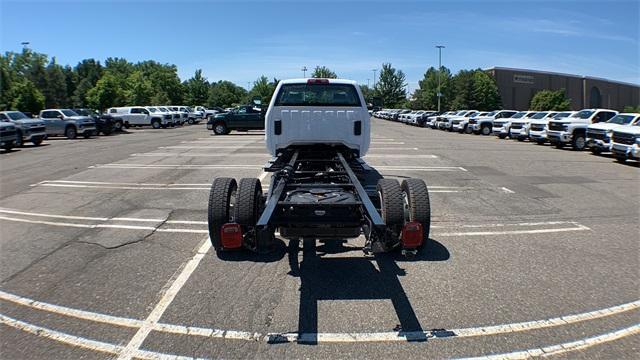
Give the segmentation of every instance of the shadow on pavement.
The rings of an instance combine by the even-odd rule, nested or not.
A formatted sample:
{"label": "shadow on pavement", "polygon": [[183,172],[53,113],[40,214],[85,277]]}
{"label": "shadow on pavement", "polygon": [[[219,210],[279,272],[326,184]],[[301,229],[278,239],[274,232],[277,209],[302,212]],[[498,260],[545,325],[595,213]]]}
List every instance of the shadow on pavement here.
{"label": "shadow on pavement", "polygon": [[[318,302],[324,300],[371,300],[386,299],[391,300],[400,324],[393,330],[405,335],[409,341],[427,341],[426,336],[411,304],[398,278],[405,275],[405,270],[398,266],[398,254],[379,254],[372,258],[367,258],[359,254],[352,257],[331,257],[326,255],[345,253],[362,250],[358,247],[351,247],[343,240],[333,240],[316,243],[316,239],[304,239],[302,261],[298,262],[299,240],[290,240],[288,253],[291,276],[300,277],[300,302],[299,309],[298,342],[305,344],[317,344],[318,322]],[[450,256],[448,249],[438,242],[430,239],[429,244],[410,261],[447,261]]]}

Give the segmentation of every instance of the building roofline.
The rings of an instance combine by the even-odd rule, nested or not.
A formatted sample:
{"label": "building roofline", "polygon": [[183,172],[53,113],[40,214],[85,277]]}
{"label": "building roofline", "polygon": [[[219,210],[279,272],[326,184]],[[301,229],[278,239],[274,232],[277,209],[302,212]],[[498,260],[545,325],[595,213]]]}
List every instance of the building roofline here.
{"label": "building roofline", "polygon": [[580,79],[586,79],[603,81],[630,86],[636,87],[640,87],[640,84],[636,84],[627,82],[620,81],[607,79],[598,77],[578,75],[548,71],[537,70],[517,68],[504,67],[494,66],[494,67],[483,69],[484,71],[497,70],[518,71],[525,72],[542,74],[551,75],[555,75],[568,77],[572,77]]}

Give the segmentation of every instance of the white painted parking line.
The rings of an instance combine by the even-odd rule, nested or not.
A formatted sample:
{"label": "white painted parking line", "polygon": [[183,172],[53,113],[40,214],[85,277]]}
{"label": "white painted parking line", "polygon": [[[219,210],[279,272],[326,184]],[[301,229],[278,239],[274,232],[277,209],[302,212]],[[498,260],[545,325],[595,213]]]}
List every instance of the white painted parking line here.
{"label": "white painted parking line", "polygon": [[160,149],[231,149],[235,150],[248,149],[265,149],[265,146],[245,146],[239,145],[241,146],[162,146],[157,148]]}
{"label": "white painted parking line", "polygon": [[[119,163],[113,163],[111,164],[98,164],[87,167],[89,168],[112,169],[191,169],[198,170],[221,169],[251,169],[262,168],[264,164],[256,164],[238,165],[234,164],[224,165],[210,165],[204,164],[200,165],[192,164],[141,164]],[[379,170],[413,171],[442,171],[446,172],[453,171],[468,171],[464,168],[455,166],[382,166],[370,165]]]}
{"label": "white painted parking line", "polygon": [[531,230],[516,230],[494,231],[463,232],[459,232],[445,233],[434,234],[434,236],[446,237],[461,236],[480,236],[503,235],[533,234],[554,233],[560,232],[579,231],[590,231],[590,228],[580,224],[576,224],[575,226],[564,228],[535,229]]}
{"label": "white painted parking line", "polygon": [[549,225],[565,225],[569,224],[574,225],[579,225],[579,223],[572,221],[542,221],[540,222],[531,222],[513,223],[473,224],[463,224],[441,225],[432,225],[431,228],[484,228],[507,227],[516,226],[525,227]]}
{"label": "white painted parking line", "polygon": [[0,209],[0,213],[38,217],[56,218],[77,220],[100,221],[113,221],[146,222],[162,222],[172,224],[208,224],[202,221],[180,220],[171,220],[159,219],[120,217],[92,217],[76,216],[60,215],[30,212],[1,208]]}
{"label": "white painted parking line", "polygon": [[[253,332],[196,327],[155,322],[150,323],[151,330],[168,333],[196,336],[277,343],[300,341],[315,339],[320,343],[345,343],[364,342],[409,341],[417,339],[443,339],[486,336],[522,332],[562,326],[616,315],[640,308],[640,300],[582,313],[561,316],[540,320],[467,328],[404,332],[330,333],[270,333],[262,334]],[[131,328],[142,328],[147,322],[142,320],[120,317],[82,310],[46,303],[12,294],[0,290],[0,300],[6,301],[43,311],[90,321]],[[206,240],[201,246],[201,250],[210,242]],[[205,256],[203,251],[199,251],[193,259],[198,255]]]}
{"label": "white painted parking line", "polygon": [[118,357],[119,360],[128,360],[133,358],[139,348],[158,322],[166,310],[173,301],[182,287],[184,286],[187,281],[211,247],[211,241],[207,238],[204,239],[197,252],[186,264],[176,279],[170,282],[170,285],[159,301],[136,333]]}
{"label": "white painted parking line", "polygon": [[501,360],[529,359],[535,357],[548,357],[573,352],[620,339],[632,335],[640,334],[640,325],[634,325],[616,331],[580,340],[539,348],[534,348],[526,350],[502,354],[491,355],[468,358],[464,358],[467,360],[494,360],[503,359]]}
{"label": "white painted parking line", "polygon": [[503,192],[512,194],[515,193],[515,192],[505,187],[501,187],[501,189]]}
{"label": "white painted parking line", "polygon": [[[262,153],[231,153],[233,154],[225,153],[199,153],[185,152],[181,153],[159,152],[151,152],[149,153],[131,154],[132,157],[222,157],[226,158],[231,157],[250,157],[254,158],[259,157],[271,158],[270,154]],[[439,157],[435,155],[425,154],[367,154],[364,158],[387,158],[391,159],[396,158],[419,159],[434,159]]]}

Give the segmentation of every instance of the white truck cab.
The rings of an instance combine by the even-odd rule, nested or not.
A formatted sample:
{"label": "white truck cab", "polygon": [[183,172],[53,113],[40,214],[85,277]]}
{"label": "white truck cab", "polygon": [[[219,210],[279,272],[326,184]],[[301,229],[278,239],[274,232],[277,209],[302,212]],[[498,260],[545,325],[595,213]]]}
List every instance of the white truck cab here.
{"label": "white truck cab", "polygon": [[157,107],[160,111],[168,113],[172,115],[172,121],[169,126],[176,126],[181,124],[181,114],[177,111],[172,110],[170,107],[164,106],[157,106]]}
{"label": "white truck cab", "polygon": [[636,113],[623,113],[615,116],[606,122],[589,125],[587,129],[587,144],[592,152],[592,153],[597,154],[611,150],[611,137],[614,131],[618,129],[638,124],[640,121],[640,114]]}
{"label": "white truck cab", "polygon": [[551,111],[542,111],[534,114],[529,118],[524,117],[518,120],[513,120],[511,123],[509,135],[510,139],[515,139],[519,141],[524,141],[529,137],[530,125],[532,121],[550,119],[557,114],[557,112]]}
{"label": "white truck cab", "polygon": [[534,141],[540,145],[543,145],[547,140],[547,130],[549,121],[556,119],[560,119],[568,117],[576,113],[572,111],[562,111],[564,112],[559,112],[552,116],[541,119],[534,119],[532,118],[529,124],[529,140]]}
{"label": "white truck cab", "polygon": [[370,119],[366,103],[358,85],[355,81],[340,79],[293,79],[280,81],[277,86],[268,108],[265,119],[265,137],[267,149],[271,155],[276,156],[280,150],[293,146],[303,146],[320,144],[330,146],[343,146],[352,150],[356,156],[363,156],[367,153],[370,143]]}
{"label": "white truck cab", "polygon": [[444,128],[449,131],[453,131],[454,129],[454,124],[458,124],[462,121],[466,119],[467,120],[472,117],[474,117],[480,113],[479,111],[475,110],[467,110],[461,115],[451,116],[447,117],[445,121],[443,121],[444,125]]}
{"label": "white truck cab", "polygon": [[132,126],[151,126],[156,129],[163,127],[166,128],[171,121],[171,115],[160,111],[153,107],[132,106],[130,107],[115,107],[107,109],[107,113],[114,117],[122,119],[123,125],[126,129]]}
{"label": "white truck cab", "polygon": [[555,119],[549,122],[547,133],[547,137],[550,142],[557,147],[561,148],[566,144],[570,144],[574,150],[584,150],[586,147],[586,133],[588,125],[607,121],[619,113],[617,111],[608,109],[584,109],[577,112],[569,117],[560,119]]}
{"label": "white truck cab", "polygon": [[498,136],[501,139],[505,139],[510,133],[510,129],[512,121],[519,121],[531,117],[537,112],[533,111],[521,111],[511,116],[511,117],[493,121],[492,131],[494,135]]}
{"label": "white truck cab", "polygon": [[425,124],[430,127],[434,129],[437,128],[438,117],[453,115],[457,114],[457,111],[450,111],[442,114],[435,114],[431,116],[427,117]]}
{"label": "white truck cab", "polygon": [[475,119],[486,116],[490,112],[475,112],[475,113],[468,115],[470,116],[456,118],[452,119],[451,124],[451,131],[457,131],[460,133],[470,133],[473,131],[469,127],[469,123],[471,119]]}
{"label": "white truck cab", "polygon": [[474,134],[490,135],[492,131],[494,120],[499,119],[505,119],[511,117],[518,112],[514,110],[496,110],[491,112],[490,112],[484,116],[474,118],[469,120],[468,126]]}
{"label": "white truck cab", "polygon": [[632,159],[640,162],[640,122],[636,122],[633,126],[625,126],[617,128],[613,131],[611,139],[612,144],[611,151],[619,162],[624,162],[628,159]]}

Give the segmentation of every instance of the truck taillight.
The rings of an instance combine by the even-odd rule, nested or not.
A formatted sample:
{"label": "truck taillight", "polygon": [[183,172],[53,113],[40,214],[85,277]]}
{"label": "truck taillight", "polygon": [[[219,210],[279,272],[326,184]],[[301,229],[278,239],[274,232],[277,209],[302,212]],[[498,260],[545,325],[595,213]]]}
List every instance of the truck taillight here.
{"label": "truck taillight", "polygon": [[328,79],[324,79],[317,78],[313,79],[308,79],[307,83],[310,84],[329,84],[329,80]]}
{"label": "truck taillight", "polygon": [[221,233],[221,244],[224,249],[236,249],[242,247],[242,238],[243,240],[241,225],[234,223],[227,223],[222,226],[220,231]]}
{"label": "truck taillight", "polygon": [[423,239],[423,227],[421,223],[414,221],[405,224],[402,229],[401,236],[401,241],[403,248],[416,248],[422,245]]}

